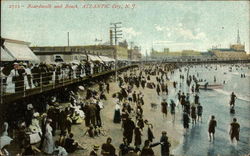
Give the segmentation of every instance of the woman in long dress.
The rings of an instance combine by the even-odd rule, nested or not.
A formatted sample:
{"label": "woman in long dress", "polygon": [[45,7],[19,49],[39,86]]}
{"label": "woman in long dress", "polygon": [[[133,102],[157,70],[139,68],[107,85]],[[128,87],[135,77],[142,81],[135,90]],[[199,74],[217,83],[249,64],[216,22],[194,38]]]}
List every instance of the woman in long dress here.
{"label": "woman in long dress", "polygon": [[135,136],[135,140],[134,144],[136,148],[140,148],[141,142],[142,144],[142,139],[141,138],[142,134],[140,129],[141,128],[137,126],[134,131]]}
{"label": "woman in long dress", "polygon": [[54,144],[52,132],[52,126],[51,128],[50,123],[53,121],[50,119],[48,119],[46,126],[45,139],[44,137],[43,148],[43,152],[45,152],[47,154],[52,154],[54,150]]}
{"label": "woman in long dress", "polygon": [[120,107],[119,103],[117,103],[115,107],[114,117],[113,122],[116,123],[120,123],[121,121]]}

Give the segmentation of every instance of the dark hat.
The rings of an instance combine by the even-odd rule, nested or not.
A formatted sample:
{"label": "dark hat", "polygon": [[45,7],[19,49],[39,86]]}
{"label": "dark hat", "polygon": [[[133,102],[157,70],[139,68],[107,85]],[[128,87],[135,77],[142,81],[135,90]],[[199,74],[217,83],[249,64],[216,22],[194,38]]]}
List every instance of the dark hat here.
{"label": "dark hat", "polygon": [[162,134],[167,134],[167,132],[166,131],[162,131]]}

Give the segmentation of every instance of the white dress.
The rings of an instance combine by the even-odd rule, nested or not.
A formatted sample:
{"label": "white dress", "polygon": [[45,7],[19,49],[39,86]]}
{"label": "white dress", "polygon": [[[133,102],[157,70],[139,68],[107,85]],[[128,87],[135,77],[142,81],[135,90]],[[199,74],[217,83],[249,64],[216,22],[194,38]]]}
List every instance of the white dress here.
{"label": "white dress", "polygon": [[52,133],[52,127],[48,124],[46,125],[46,129],[45,138],[43,144],[43,151],[48,154],[52,154],[54,150],[54,143]]}

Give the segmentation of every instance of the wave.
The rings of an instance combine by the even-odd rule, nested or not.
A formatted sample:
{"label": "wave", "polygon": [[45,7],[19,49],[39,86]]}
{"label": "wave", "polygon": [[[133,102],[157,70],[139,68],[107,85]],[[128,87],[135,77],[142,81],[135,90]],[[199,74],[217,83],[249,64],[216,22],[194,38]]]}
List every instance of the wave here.
{"label": "wave", "polygon": [[[240,75],[242,73],[234,72],[231,74],[236,75]],[[250,74],[249,73],[245,73],[245,76],[250,77]]]}
{"label": "wave", "polygon": [[[237,99],[250,102],[250,96],[243,95],[235,93],[235,94],[237,97]],[[213,89],[216,91],[225,95],[231,95],[231,92],[225,91],[221,89]]]}

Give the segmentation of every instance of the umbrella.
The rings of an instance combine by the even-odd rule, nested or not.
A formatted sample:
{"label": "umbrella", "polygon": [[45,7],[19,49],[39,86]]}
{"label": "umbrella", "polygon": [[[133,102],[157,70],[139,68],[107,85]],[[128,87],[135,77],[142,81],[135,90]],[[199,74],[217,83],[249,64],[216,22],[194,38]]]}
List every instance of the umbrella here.
{"label": "umbrella", "polygon": [[13,139],[8,136],[1,136],[0,139],[0,149],[1,149],[5,146],[10,144]]}

